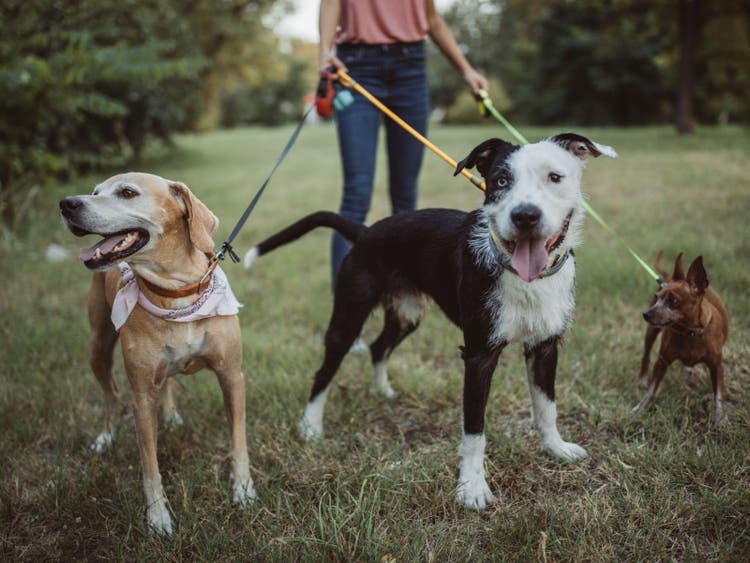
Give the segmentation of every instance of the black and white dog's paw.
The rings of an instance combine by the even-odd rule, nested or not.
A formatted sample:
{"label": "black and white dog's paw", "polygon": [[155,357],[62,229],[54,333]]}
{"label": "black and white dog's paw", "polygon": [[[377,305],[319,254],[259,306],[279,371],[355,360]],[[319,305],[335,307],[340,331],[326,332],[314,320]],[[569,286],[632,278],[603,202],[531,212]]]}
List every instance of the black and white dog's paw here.
{"label": "black and white dog's paw", "polygon": [[584,448],[574,443],[561,440],[556,440],[552,441],[544,442],[544,448],[556,457],[564,461],[572,462],[587,458],[588,454]]}
{"label": "black and white dog's paw", "polygon": [[467,508],[475,510],[483,510],[495,500],[483,476],[475,475],[467,480],[459,483],[456,494],[457,501],[465,505]]}

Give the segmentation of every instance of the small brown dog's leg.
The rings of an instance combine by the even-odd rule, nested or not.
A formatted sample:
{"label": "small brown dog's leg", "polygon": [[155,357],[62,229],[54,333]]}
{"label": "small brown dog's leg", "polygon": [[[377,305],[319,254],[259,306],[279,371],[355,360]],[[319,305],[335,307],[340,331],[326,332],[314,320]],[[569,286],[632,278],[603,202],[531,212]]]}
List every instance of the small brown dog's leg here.
{"label": "small brown dog's leg", "polygon": [[654,400],[661,382],[666,374],[667,369],[673,360],[666,361],[660,354],[654,365],[652,374],[651,383],[648,390],[640,402],[632,410],[632,412],[637,412],[650,404]]}
{"label": "small brown dog's leg", "polygon": [[718,362],[709,364],[712,385],[714,396],[714,426],[717,426],[721,420],[723,415],[722,403],[726,392],[725,391],[723,376],[723,364],[720,359]]}
{"label": "small brown dog's leg", "polygon": [[111,445],[114,435],[113,419],[116,413],[119,402],[119,389],[112,373],[113,361],[113,353],[118,337],[110,318],[110,313],[105,301],[104,285],[105,277],[103,273],[94,273],[88,297],[88,311],[90,327],[92,331],[90,345],[90,366],[103,391],[105,400],[104,427],[90,448],[97,453],[103,453]]}
{"label": "small brown dog's leg", "polygon": [[655,341],[662,328],[649,325],[646,331],[644,341],[644,350],[641,362],[639,381],[639,387],[646,388],[648,384],[648,376],[651,351]]}

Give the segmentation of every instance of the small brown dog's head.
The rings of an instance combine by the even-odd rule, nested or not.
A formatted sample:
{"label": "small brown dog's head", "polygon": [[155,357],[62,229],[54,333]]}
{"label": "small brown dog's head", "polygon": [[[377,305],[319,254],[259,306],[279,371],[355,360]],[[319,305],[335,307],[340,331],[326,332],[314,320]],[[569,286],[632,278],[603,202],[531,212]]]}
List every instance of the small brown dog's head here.
{"label": "small brown dog's head", "polygon": [[688,270],[687,277],[684,273],[682,261],[682,252],[677,257],[672,278],[656,293],[654,305],[642,314],[644,318],[650,325],[662,327],[674,324],[692,326],[700,309],[701,301],[709,284],[708,278],[703,265],[702,256],[697,257],[691,264]]}

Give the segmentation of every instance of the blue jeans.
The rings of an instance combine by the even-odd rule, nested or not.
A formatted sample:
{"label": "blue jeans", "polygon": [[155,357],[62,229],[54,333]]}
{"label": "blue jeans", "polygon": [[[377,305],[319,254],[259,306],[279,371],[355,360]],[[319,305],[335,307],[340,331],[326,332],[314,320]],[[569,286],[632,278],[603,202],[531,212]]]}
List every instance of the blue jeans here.
{"label": "blue jeans", "polygon": [[[392,214],[416,209],[417,183],[423,155],[423,145],[359,94],[353,91],[355,101],[351,106],[335,114],[343,172],[343,193],[339,211],[342,216],[363,223],[370,208],[373,186],[380,121],[385,122],[388,157],[388,180]],[[339,45],[337,55],[347,67],[349,75],[421,134],[426,135],[429,106],[429,96],[426,74],[424,42],[388,45],[365,45],[355,44]],[[334,286],[339,267],[352,244],[335,232],[332,241],[332,270]]]}

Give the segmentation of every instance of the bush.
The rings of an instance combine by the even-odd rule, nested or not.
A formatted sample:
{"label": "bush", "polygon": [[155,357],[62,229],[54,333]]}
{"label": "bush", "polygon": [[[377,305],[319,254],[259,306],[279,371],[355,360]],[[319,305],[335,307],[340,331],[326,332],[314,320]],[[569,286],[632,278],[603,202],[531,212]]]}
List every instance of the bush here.
{"label": "bush", "polygon": [[129,157],[139,153],[147,139],[154,137],[168,141],[171,134],[180,128],[188,116],[203,60],[193,54],[181,43],[179,26],[174,26],[171,41],[158,40],[164,33],[158,32],[165,23],[163,13],[154,9],[155,2],[118,3],[112,0],[88,4],[69,1],[51,3],[43,0],[5,3],[0,10],[4,32],[0,41],[0,212],[6,223],[13,224],[20,203],[29,189],[46,181],[105,166],[122,164]]}

